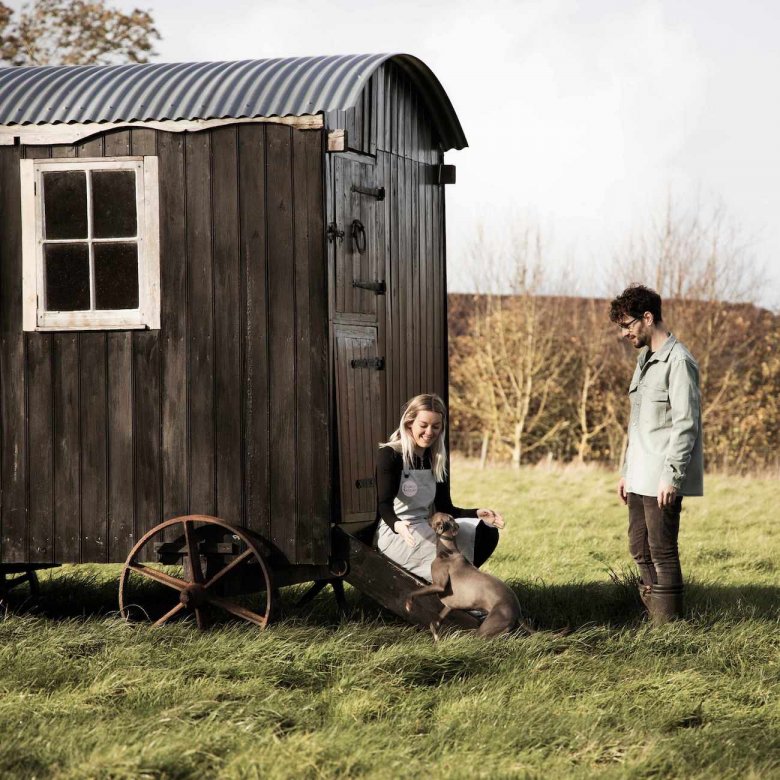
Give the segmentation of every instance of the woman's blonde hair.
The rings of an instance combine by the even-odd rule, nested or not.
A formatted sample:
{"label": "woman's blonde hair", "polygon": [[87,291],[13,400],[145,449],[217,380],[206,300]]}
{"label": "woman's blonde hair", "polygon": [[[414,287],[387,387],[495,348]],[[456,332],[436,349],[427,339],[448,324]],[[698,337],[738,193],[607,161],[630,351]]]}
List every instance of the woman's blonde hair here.
{"label": "woman's blonde hair", "polygon": [[442,430],[431,449],[432,471],[437,482],[443,482],[447,476],[446,462],[447,458],[446,443],[446,433],[447,411],[443,401],[437,394],[420,394],[409,400],[402,409],[401,419],[398,428],[393,432],[388,441],[379,445],[381,447],[390,447],[403,456],[403,468],[408,469],[414,468],[414,442],[410,432],[411,425],[419,413],[423,411],[435,412],[442,416]]}

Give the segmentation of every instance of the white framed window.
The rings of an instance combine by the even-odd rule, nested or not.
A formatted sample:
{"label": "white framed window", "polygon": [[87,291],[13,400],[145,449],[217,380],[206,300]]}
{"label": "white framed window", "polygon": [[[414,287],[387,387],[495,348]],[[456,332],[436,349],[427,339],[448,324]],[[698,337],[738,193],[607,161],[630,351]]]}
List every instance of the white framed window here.
{"label": "white framed window", "polygon": [[21,160],[22,229],[23,235],[23,330],[92,330],[145,328],[160,329],[159,202],[157,157],[147,157],[47,159]]}

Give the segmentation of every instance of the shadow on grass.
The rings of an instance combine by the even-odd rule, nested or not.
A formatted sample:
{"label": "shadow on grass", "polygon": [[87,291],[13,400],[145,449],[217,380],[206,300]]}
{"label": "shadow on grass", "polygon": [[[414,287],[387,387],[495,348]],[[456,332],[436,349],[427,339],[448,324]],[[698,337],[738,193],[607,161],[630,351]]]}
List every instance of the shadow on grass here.
{"label": "shadow on grass", "polygon": [[[518,597],[524,612],[534,626],[543,630],[553,630],[568,626],[574,629],[590,625],[618,627],[635,624],[643,619],[643,610],[638,593],[638,577],[632,573],[617,575],[612,571],[610,581],[598,581],[550,585],[543,582],[530,583],[514,581],[510,583]],[[720,621],[763,620],[774,622],[780,620],[780,587],[764,585],[715,585],[690,581],[685,586],[685,611],[687,619],[704,622]]]}
{"label": "shadow on grass", "polygon": [[[564,627],[574,630],[588,626],[620,627],[638,624],[642,619],[642,609],[638,594],[636,573],[629,570],[617,573],[611,570],[602,581],[549,584],[542,581],[509,580],[509,584],[517,595],[525,617],[535,628],[542,630],[558,630]],[[15,595],[9,606],[15,613],[34,614],[54,620],[78,617],[104,617],[118,614],[118,577],[98,566],[83,567],[76,566],[46,574],[41,580],[39,597],[35,602],[25,590]],[[718,585],[690,581],[686,584],[685,599],[686,617],[697,622],[755,620],[780,621],[780,587],[765,585]],[[342,620],[385,620],[402,623],[399,619],[354,589],[347,588],[347,615],[339,616],[331,589],[327,587],[307,608],[295,609],[294,604],[308,585],[283,590],[283,618],[297,620],[315,626],[335,626]],[[154,597],[155,584],[151,583],[147,597]]]}

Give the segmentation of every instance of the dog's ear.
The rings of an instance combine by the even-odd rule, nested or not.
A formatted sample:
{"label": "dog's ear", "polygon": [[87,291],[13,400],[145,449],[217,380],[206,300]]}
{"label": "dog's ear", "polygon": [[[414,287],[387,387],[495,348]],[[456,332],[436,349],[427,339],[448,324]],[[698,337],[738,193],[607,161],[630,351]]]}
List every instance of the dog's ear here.
{"label": "dog's ear", "polygon": [[442,524],[448,516],[443,513],[439,512],[434,512],[430,517],[428,521],[431,528],[437,533],[440,531]]}

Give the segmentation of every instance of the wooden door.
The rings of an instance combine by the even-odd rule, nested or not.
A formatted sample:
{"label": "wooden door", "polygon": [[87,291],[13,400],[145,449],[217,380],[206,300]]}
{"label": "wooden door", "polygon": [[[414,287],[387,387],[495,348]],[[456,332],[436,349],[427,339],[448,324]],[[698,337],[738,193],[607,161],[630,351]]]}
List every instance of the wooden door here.
{"label": "wooden door", "polygon": [[382,384],[384,369],[384,358],[377,352],[377,327],[334,323],[337,411],[341,508],[341,522],[366,524],[374,520],[376,513],[375,467],[378,444],[383,438]]}
{"label": "wooden door", "polygon": [[384,335],[383,331],[385,288],[384,190],[373,158],[351,154],[332,156],[331,180],[332,204],[329,233],[332,250],[332,281],[331,312],[336,383],[336,412],[341,521],[358,527],[372,523],[376,515],[375,462],[378,443],[387,437],[384,428]]}
{"label": "wooden door", "polygon": [[334,189],[335,221],[333,228],[338,234],[335,243],[335,315],[346,315],[351,320],[377,322],[378,298],[384,294],[384,245],[382,225],[384,210],[376,204],[384,198],[384,189],[378,180],[375,163],[336,156],[334,162]]}

